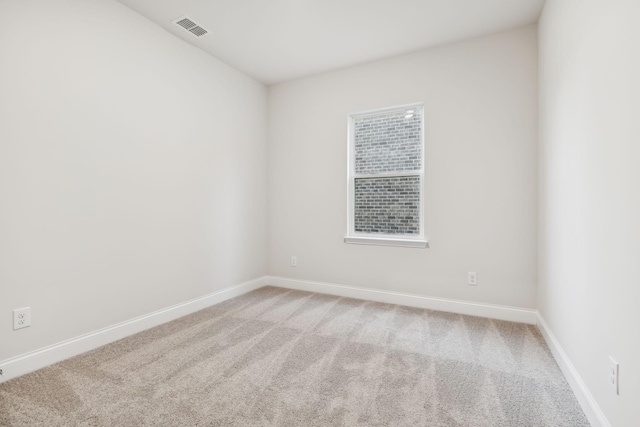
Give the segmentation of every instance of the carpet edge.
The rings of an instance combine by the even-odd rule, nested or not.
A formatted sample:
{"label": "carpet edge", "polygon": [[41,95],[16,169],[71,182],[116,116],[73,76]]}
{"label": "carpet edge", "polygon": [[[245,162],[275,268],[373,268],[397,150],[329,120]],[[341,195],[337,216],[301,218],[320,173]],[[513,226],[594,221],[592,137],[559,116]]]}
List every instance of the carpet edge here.
{"label": "carpet edge", "polygon": [[537,312],[538,321],[537,325],[554,358],[559,366],[564,376],[571,388],[587,418],[593,427],[611,427],[611,425],[599,406],[568,356],[552,332],[541,313]]}
{"label": "carpet edge", "polygon": [[538,318],[536,309],[530,309],[458,300],[383,290],[303,280],[274,276],[266,276],[269,285],[285,288],[326,294],[372,301],[434,310],[467,315],[510,321],[535,325]]}
{"label": "carpet edge", "polygon": [[3,373],[0,377],[0,383],[4,382],[110,343],[145,330],[179,318],[227,300],[263,287],[267,285],[267,275],[211,293],[197,298],[168,307],[122,322],[57,343],[14,357],[0,361],[0,369]]}

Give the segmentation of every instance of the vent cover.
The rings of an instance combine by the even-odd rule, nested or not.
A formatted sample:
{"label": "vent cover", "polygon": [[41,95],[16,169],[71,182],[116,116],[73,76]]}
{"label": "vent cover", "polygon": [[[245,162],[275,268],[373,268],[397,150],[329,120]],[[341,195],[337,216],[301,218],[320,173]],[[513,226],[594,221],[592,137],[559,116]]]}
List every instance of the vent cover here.
{"label": "vent cover", "polygon": [[179,18],[173,22],[185,30],[197,37],[201,37],[209,33],[201,26],[196,23],[191,19],[186,16],[182,16],[184,17]]}

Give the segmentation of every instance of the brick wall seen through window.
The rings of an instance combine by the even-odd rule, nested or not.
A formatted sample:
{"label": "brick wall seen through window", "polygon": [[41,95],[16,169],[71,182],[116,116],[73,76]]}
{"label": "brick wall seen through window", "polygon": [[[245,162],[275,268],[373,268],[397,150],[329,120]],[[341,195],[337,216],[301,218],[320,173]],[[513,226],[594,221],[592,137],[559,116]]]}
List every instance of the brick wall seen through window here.
{"label": "brick wall seen through window", "polygon": [[349,174],[350,178],[349,211],[351,228],[348,235],[397,236],[408,238],[417,238],[423,235],[422,224],[423,139],[423,109],[421,105],[411,105],[370,112],[350,115],[350,157]]}

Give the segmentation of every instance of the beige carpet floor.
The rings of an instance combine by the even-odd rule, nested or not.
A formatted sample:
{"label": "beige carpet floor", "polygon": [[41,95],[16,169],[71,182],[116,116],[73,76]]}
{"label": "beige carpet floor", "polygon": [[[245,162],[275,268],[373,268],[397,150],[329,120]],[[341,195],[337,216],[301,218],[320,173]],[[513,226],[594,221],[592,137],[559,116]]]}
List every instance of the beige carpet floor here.
{"label": "beige carpet floor", "polygon": [[0,385],[0,426],[447,426],[482,427],[515,426],[589,426],[585,417],[536,326],[266,287]]}

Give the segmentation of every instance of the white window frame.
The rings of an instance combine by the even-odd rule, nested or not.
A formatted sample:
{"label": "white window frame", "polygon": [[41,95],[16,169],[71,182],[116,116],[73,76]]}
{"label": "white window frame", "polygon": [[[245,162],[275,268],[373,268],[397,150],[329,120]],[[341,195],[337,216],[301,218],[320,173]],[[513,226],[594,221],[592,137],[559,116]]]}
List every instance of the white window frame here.
{"label": "white window frame", "polygon": [[[348,118],[347,184],[347,232],[343,239],[345,243],[367,245],[392,246],[420,248],[428,248],[428,242],[425,235],[424,224],[424,181],[425,159],[424,128],[424,102],[408,104],[372,110],[350,114]],[[354,120],[404,110],[421,110],[421,154],[422,158],[420,170],[405,172],[387,172],[376,174],[355,174],[355,139]],[[420,176],[419,235],[403,235],[356,232],[354,228],[355,200],[355,182],[356,178],[411,176]]]}

